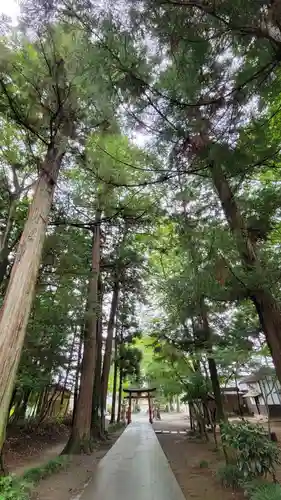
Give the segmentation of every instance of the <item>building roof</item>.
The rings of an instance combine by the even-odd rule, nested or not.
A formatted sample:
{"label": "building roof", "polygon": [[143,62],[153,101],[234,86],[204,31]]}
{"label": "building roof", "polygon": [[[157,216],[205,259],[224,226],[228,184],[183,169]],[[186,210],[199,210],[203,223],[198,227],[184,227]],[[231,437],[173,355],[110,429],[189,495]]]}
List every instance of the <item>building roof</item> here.
{"label": "building roof", "polygon": [[243,390],[242,390],[234,386],[230,387],[222,388],[221,389],[222,394],[227,395],[235,395],[240,394],[240,395],[245,393],[247,391]]}
{"label": "building roof", "polygon": [[253,383],[258,382],[264,379],[268,376],[275,376],[275,371],[273,368],[266,366],[262,366],[260,369],[254,372],[248,376],[241,379],[241,382],[244,383]]}
{"label": "building roof", "polygon": [[243,395],[242,397],[245,398],[250,397],[254,398],[262,395],[260,391],[258,390],[253,390],[255,389],[251,390],[250,390]]}

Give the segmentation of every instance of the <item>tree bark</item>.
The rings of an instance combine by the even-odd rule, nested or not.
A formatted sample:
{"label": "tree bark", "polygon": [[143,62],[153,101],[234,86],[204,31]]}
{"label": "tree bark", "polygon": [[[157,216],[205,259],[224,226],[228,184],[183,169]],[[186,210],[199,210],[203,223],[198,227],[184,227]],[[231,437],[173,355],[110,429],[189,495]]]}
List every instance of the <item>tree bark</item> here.
{"label": "tree bark", "polygon": [[74,330],[73,337],[71,345],[69,357],[65,375],[61,397],[60,406],[62,410],[63,407],[64,399],[67,388],[68,379],[71,369],[73,360],[73,356],[74,352],[75,342],[77,331],[77,326],[75,326]]}
{"label": "tree bark", "polygon": [[119,373],[119,382],[118,401],[118,405],[117,422],[119,423],[121,419],[122,401],[123,383],[123,372],[122,368],[120,368]]}
{"label": "tree bark", "polygon": [[19,408],[18,415],[16,416],[16,420],[24,420],[26,415],[26,411],[27,409],[28,403],[31,393],[31,389],[28,389],[24,392],[23,399]]}
{"label": "tree bark", "polygon": [[201,310],[202,324],[204,329],[206,342],[208,365],[212,387],[213,391],[216,405],[217,412],[217,416],[216,421],[221,421],[225,420],[225,416],[224,411],[220,385],[219,380],[216,363],[212,353],[212,334],[211,329],[209,323],[207,311],[205,303],[202,297],[200,306]]}
{"label": "tree bark", "polygon": [[87,308],[86,312],[84,332],[84,346],[81,373],[80,389],[76,407],[71,435],[63,453],[79,453],[83,452],[87,453],[91,451],[91,429],[92,407],[93,391],[95,374],[96,358],[96,340],[98,309],[98,286],[100,267],[100,213],[97,216],[97,224],[93,232],[92,247],[92,256],[91,277],[89,282]]}
{"label": "tree bark", "polygon": [[75,412],[76,412],[77,403],[79,391],[79,381],[81,370],[81,358],[83,342],[83,326],[81,326],[81,327],[78,350],[77,360],[77,364],[75,376],[74,388],[73,405],[72,424],[73,426]]}
{"label": "tree bark", "polygon": [[115,340],[115,351],[114,370],[113,389],[112,397],[112,401],[111,418],[110,423],[114,423],[115,422],[116,404],[117,388],[118,368],[117,358],[118,344],[118,339],[116,335]]}
{"label": "tree bark", "polygon": [[113,338],[115,323],[115,319],[117,311],[118,306],[119,288],[119,280],[118,276],[116,276],[113,289],[111,305],[109,318],[108,325],[107,334],[103,364],[101,382],[101,411],[102,421],[104,418],[104,412],[106,409],[106,403],[108,388],[108,383],[111,364],[112,348],[113,342]]}
{"label": "tree bark", "polygon": [[7,221],[5,229],[2,235],[0,235],[0,285],[4,279],[7,272],[7,269],[9,265],[9,259],[8,259],[10,251],[9,250],[9,240],[11,232],[13,225],[14,215],[16,207],[16,197],[10,194],[11,199]]}
{"label": "tree bark", "polygon": [[102,358],[102,346],[103,342],[102,335],[102,303],[103,297],[101,279],[99,284],[100,292],[100,309],[97,327],[97,333],[96,356],[96,364],[94,386],[93,390],[92,413],[91,431],[94,438],[103,438],[102,428],[101,421],[101,417],[99,414],[100,410],[101,394],[101,380]]}
{"label": "tree bark", "polygon": [[0,359],[1,373],[0,396],[0,453],[5,439],[5,432],[8,415],[9,406],[25,337],[26,328],[32,304],[35,286],[45,237],[46,229],[56,183],[64,153],[60,148],[52,145],[48,149],[36,187],[34,196],[18,247],[8,287],[5,296],[4,302],[0,312]]}
{"label": "tree bark", "polygon": [[[211,164],[210,169],[213,182],[221,202],[222,207],[231,230],[234,236],[240,256],[242,262],[246,270],[250,273],[255,273],[260,276],[267,271],[261,268],[255,247],[249,236],[244,219],[240,211],[231,188],[222,168],[214,163]],[[255,290],[249,290],[249,296],[254,304],[269,347],[271,352],[278,379],[281,383],[281,310],[279,305],[264,283],[259,283]]]}

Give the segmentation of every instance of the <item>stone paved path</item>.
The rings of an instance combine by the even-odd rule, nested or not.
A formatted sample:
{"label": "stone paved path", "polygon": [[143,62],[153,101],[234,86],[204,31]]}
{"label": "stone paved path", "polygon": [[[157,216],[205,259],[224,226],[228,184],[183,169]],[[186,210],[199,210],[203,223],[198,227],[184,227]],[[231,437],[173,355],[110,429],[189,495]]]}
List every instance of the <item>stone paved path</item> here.
{"label": "stone paved path", "polygon": [[126,429],[111,449],[99,464],[94,478],[88,485],[80,497],[81,500],[186,500],[171,469],[164,453],[150,424],[146,423],[131,423]]}

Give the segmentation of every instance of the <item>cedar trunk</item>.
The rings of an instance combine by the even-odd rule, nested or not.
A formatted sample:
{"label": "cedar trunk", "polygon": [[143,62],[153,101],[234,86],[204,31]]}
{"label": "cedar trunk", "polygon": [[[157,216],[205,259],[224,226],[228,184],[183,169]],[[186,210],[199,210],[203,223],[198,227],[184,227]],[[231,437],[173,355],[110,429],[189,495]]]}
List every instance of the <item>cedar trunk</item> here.
{"label": "cedar trunk", "polygon": [[[213,163],[210,167],[213,183],[217,191],[223,209],[230,228],[235,238],[238,250],[240,254],[241,260],[246,270],[250,273],[254,273],[258,270],[258,276],[267,271],[262,269],[256,251],[255,247],[250,238],[246,226],[245,221],[240,211],[228,181],[221,167]],[[279,305],[270,291],[262,281],[254,290],[249,290],[249,295],[256,308],[260,322],[266,337],[267,342],[271,352],[278,379],[281,383],[281,310]]]}
{"label": "cedar trunk", "polygon": [[73,426],[75,412],[76,410],[78,397],[79,389],[79,382],[81,370],[81,359],[83,340],[83,325],[81,325],[81,329],[79,339],[78,352],[77,359],[77,363],[75,376],[74,389],[74,401],[72,419],[72,424]]}
{"label": "cedar trunk", "polygon": [[[101,423],[101,419],[99,414],[100,410],[101,392],[101,379],[102,357],[102,307],[100,307],[100,315],[98,320],[97,329],[96,360],[96,364],[94,386],[93,393],[92,410],[92,414],[91,431],[94,438],[103,438]],[[102,306],[102,294],[99,301]]]}
{"label": "cedar trunk", "polygon": [[100,266],[100,224],[99,226],[100,215],[97,218],[97,224],[93,232],[92,247],[92,258],[91,275],[89,283],[87,307],[85,319],[83,354],[81,372],[80,390],[74,415],[72,431],[68,442],[63,452],[66,453],[78,453],[91,451],[91,428],[92,406],[93,392],[96,361],[96,337],[98,313],[98,285]]}
{"label": "cedar trunk", "polygon": [[117,356],[118,350],[118,339],[116,335],[115,340],[115,351],[114,370],[113,389],[112,397],[112,401],[111,418],[110,423],[115,423],[116,405],[117,388],[118,368]]}
{"label": "cedar trunk", "polygon": [[60,406],[63,407],[65,393],[67,389],[68,378],[72,367],[74,350],[76,337],[77,333],[77,327],[75,327],[74,330],[69,357],[64,380],[63,389],[61,396]]}
{"label": "cedar trunk", "polygon": [[212,334],[211,329],[209,323],[207,311],[205,303],[202,297],[200,306],[201,310],[202,323],[204,329],[207,349],[208,365],[212,386],[213,391],[216,405],[217,415],[216,421],[221,421],[225,420],[222,396],[221,391],[217,369],[216,363],[212,353]]}
{"label": "cedar trunk", "polygon": [[64,152],[53,146],[48,148],[45,160],[42,167],[28,215],[18,247],[3,305],[0,312],[0,359],[1,373],[0,396],[0,453],[5,439],[5,431],[9,407],[26,332],[26,328],[32,304],[35,286],[42,253],[48,219],[53,198],[55,187]]}
{"label": "cedar trunk", "polygon": [[9,248],[9,240],[13,225],[13,220],[16,207],[16,200],[13,196],[10,204],[8,216],[6,226],[2,236],[0,236],[0,285],[4,279],[6,275],[9,264],[9,259],[8,259],[10,251]]}
{"label": "cedar trunk", "polygon": [[103,361],[103,365],[101,381],[101,408],[102,422],[104,418],[104,412],[106,409],[106,401],[108,388],[108,384],[111,362],[112,350],[114,329],[115,323],[115,319],[118,305],[119,289],[119,281],[117,276],[116,278],[113,290],[109,319],[108,323],[107,336],[106,340],[104,357]]}
{"label": "cedar trunk", "polygon": [[119,423],[121,419],[122,403],[123,382],[123,371],[121,367],[120,366],[119,375],[119,381],[118,400],[118,405],[117,422]]}

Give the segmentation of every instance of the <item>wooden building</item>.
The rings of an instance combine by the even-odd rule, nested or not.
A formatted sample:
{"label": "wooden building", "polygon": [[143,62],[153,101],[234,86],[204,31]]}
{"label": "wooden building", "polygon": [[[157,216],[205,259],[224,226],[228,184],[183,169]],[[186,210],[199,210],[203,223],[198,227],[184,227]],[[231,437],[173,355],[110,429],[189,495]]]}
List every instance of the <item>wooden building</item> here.
{"label": "wooden building", "polygon": [[257,416],[260,415],[268,416],[271,418],[281,418],[281,386],[276,376],[274,368],[269,367],[263,367],[241,380],[241,383],[245,385],[247,389],[243,397],[245,398],[252,414]]}

